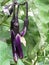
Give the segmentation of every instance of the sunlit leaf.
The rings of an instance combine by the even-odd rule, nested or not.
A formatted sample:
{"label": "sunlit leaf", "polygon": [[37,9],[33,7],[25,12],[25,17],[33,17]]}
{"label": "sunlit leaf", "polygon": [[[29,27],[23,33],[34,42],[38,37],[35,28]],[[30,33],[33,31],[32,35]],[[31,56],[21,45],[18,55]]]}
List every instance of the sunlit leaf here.
{"label": "sunlit leaf", "polygon": [[19,58],[17,64],[18,65],[24,65],[24,64]]}
{"label": "sunlit leaf", "polygon": [[8,53],[8,48],[6,43],[1,41],[0,42],[0,65],[10,65],[9,55],[8,57],[9,54]]}

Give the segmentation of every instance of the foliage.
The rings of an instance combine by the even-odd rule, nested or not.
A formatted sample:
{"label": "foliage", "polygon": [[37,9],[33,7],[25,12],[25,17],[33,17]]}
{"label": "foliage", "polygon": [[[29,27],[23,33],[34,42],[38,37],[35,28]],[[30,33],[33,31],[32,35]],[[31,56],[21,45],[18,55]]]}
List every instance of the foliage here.
{"label": "foliage", "polygon": [[[28,0],[30,1],[27,0],[28,2],[29,6],[28,12],[29,10],[28,14],[29,22],[29,28],[26,35],[25,34],[26,43],[26,47],[24,47],[23,43],[22,45],[24,56],[24,58],[22,59],[18,59],[18,62],[16,63],[14,62],[12,54],[12,50],[10,38],[10,23],[12,22],[10,22],[12,18],[12,14],[11,17],[8,18],[7,15],[6,15],[2,12],[3,8],[3,6],[7,4],[7,5],[11,3],[13,1],[11,0],[0,0],[0,65],[49,65],[49,0]],[[25,8],[24,7],[20,7],[19,21],[20,29],[21,30],[23,26],[23,21],[25,17]],[[20,3],[24,3],[22,2],[27,1],[25,0],[16,0]]]}

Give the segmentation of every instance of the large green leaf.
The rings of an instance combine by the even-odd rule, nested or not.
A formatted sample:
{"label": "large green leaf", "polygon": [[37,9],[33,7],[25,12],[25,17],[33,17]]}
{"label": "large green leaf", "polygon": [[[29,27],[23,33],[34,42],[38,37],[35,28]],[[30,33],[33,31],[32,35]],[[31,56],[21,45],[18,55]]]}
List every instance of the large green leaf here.
{"label": "large green leaf", "polygon": [[18,65],[24,65],[24,63],[20,60],[22,59],[18,59],[17,64]]}
{"label": "large green leaf", "polygon": [[0,39],[9,39],[10,37],[10,33],[7,31],[0,31]]}
{"label": "large green leaf", "polygon": [[10,62],[9,57],[7,44],[4,42],[0,41],[0,65],[10,65]]}

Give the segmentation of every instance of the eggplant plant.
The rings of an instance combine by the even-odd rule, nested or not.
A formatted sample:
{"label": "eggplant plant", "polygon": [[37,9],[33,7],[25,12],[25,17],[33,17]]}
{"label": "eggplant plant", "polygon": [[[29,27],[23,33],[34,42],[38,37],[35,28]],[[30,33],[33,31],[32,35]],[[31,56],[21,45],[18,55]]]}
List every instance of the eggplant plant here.
{"label": "eggplant plant", "polygon": [[10,0],[1,0],[0,3],[0,65],[49,65],[49,3],[48,5],[49,1],[48,0],[44,0],[43,2],[43,0],[39,1],[41,0],[33,0],[35,1],[31,0],[12,0],[14,1]]}

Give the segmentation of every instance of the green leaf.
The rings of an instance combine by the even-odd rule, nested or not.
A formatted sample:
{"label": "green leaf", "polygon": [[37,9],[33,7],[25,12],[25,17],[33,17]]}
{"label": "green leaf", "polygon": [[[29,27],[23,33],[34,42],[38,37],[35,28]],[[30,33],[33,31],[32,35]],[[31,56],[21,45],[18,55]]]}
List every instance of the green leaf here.
{"label": "green leaf", "polygon": [[10,33],[7,31],[0,31],[0,39],[9,39],[10,37]]}
{"label": "green leaf", "polygon": [[44,65],[44,63],[43,62],[39,62],[39,64],[37,65]]}
{"label": "green leaf", "polygon": [[17,0],[18,3],[24,2],[24,0]]}
{"label": "green leaf", "polygon": [[2,6],[6,4],[6,3],[10,1],[11,0],[3,0],[1,3]]}
{"label": "green leaf", "polygon": [[4,2],[2,1],[4,0],[0,0],[0,3]]}
{"label": "green leaf", "polygon": [[24,63],[20,60],[22,59],[18,59],[17,64],[18,65],[24,65]]}
{"label": "green leaf", "polygon": [[0,42],[0,65],[10,65],[9,55],[8,57],[9,54],[8,53],[8,48],[6,43],[1,41]]}
{"label": "green leaf", "polygon": [[43,1],[39,0],[35,0],[35,3],[36,5],[39,9],[40,10],[48,11],[49,9],[49,4],[46,3],[49,3],[48,0],[46,0],[48,2],[45,2],[45,0],[41,0]]}

